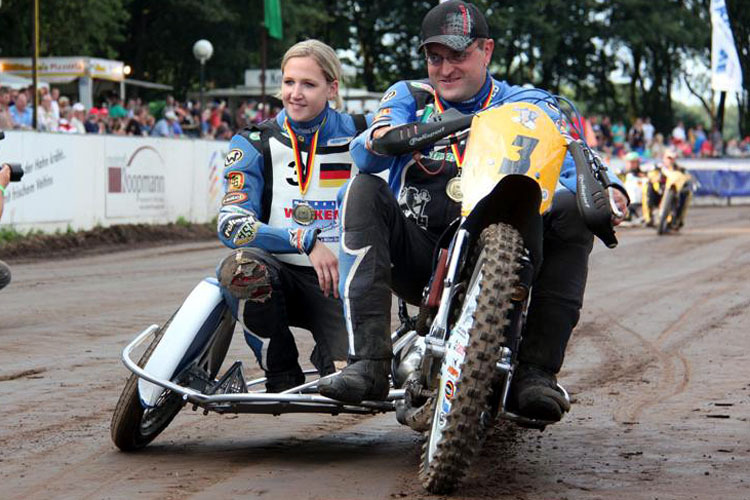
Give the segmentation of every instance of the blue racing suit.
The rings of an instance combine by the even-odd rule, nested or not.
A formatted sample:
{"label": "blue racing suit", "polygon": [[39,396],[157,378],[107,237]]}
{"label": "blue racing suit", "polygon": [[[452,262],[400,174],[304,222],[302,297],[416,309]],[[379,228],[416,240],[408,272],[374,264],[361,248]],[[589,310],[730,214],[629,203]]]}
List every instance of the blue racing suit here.
{"label": "blue racing suit", "polygon": [[[439,101],[427,80],[399,82],[390,87],[383,97],[370,128],[351,143],[351,153],[360,171],[366,173],[389,172],[388,185],[371,175],[359,174],[348,186],[342,197],[342,229],[340,263],[340,293],[344,302],[349,338],[349,359],[386,359],[391,357],[389,314],[391,290],[411,303],[418,303],[432,271],[433,254],[438,238],[453,220],[460,216],[460,204],[447,197],[446,184],[460,172],[449,141],[443,140],[422,151],[421,166],[410,154],[394,157],[377,155],[369,147],[373,133],[377,128],[424,121],[442,109],[454,108],[466,114],[505,103],[523,101],[538,104],[562,130],[565,126],[555,99],[540,89],[516,87],[494,79],[488,73],[483,86],[475,96],[461,103]],[[578,212],[575,200],[576,174],[573,159],[567,154],[562,167],[559,186],[551,208],[544,216],[543,262],[536,278],[520,360],[543,367],[554,374],[559,370],[567,341],[578,319],[586,280],[589,254],[593,244],[593,236]],[[466,145],[462,142],[457,146],[461,151]]]}
{"label": "blue racing suit", "polygon": [[[353,137],[367,126],[364,116],[343,114],[327,107],[310,122],[293,122],[283,111],[274,119],[242,131],[232,138],[224,169],[225,193],[219,213],[217,232],[222,243],[236,251],[221,262],[217,271],[223,294],[235,317],[243,326],[246,339],[269,378],[277,376],[298,382],[301,375],[295,343],[289,326],[298,326],[312,331],[316,344],[311,359],[320,372],[327,373],[333,371],[333,359],[344,359],[346,355],[346,337],[341,305],[337,299],[323,295],[308,256],[315,244],[327,244],[337,252],[339,235],[336,193],[355,171],[348,148]],[[299,204],[309,209],[304,219],[294,210]]]}

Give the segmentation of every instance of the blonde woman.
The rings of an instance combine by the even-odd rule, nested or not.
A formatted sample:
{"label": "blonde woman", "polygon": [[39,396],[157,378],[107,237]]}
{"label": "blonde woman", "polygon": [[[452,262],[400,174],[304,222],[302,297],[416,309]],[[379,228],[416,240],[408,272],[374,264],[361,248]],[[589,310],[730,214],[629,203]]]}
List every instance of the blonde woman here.
{"label": "blonde woman", "polygon": [[226,190],[218,218],[218,236],[225,245],[236,250],[220,263],[217,273],[226,300],[245,332],[245,337],[267,375],[267,392],[280,392],[302,383],[305,378],[298,361],[298,354],[290,325],[311,330],[316,343],[310,360],[322,376],[334,371],[333,360],[345,360],[348,345],[341,304],[338,299],[338,225],[337,192],[356,171],[349,153],[349,142],[366,127],[369,120],[337,111],[342,107],[339,91],[341,64],[332,48],[316,39],[295,44],[284,55],[281,66],[283,78],[280,94],[284,109],[274,118],[244,130],[232,137],[224,171]]}

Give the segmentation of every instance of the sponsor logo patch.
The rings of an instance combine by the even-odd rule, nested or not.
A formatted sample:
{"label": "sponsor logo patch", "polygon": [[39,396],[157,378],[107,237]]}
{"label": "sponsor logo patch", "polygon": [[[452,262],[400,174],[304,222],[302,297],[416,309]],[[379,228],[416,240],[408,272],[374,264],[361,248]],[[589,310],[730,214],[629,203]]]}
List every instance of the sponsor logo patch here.
{"label": "sponsor logo patch", "polygon": [[[303,227],[295,222],[292,216],[296,205],[303,202],[311,206],[314,211],[314,217],[313,222],[309,225],[305,226],[306,229],[314,229],[319,228],[321,231],[318,237],[321,241],[328,243],[334,243],[339,241],[339,233],[337,229],[339,216],[339,211],[335,200],[307,200],[293,199],[291,206],[284,206],[284,217],[290,225],[295,228]],[[297,246],[293,242],[292,246]]]}
{"label": "sponsor logo patch", "polygon": [[444,390],[445,396],[449,401],[452,400],[455,394],[455,386],[454,382],[449,380],[446,384]]}
{"label": "sponsor logo patch", "polygon": [[243,192],[230,192],[226,194],[222,200],[222,205],[238,204],[248,200],[248,194]]}
{"label": "sponsor logo patch", "polygon": [[228,191],[241,191],[244,187],[244,175],[242,172],[238,172],[231,172],[227,175],[228,185]]}
{"label": "sponsor logo patch", "polygon": [[392,108],[388,107],[389,108],[383,108],[378,111],[373,120],[379,120],[385,118],[392,113]]}
{"label": "sponsor logo patch", "polygon": [[239,230],[235,236],[233,241],[237,246],[245,245],[253,241],[256,237],[259,224],[256,222],[246,222]]}
{"label": "sponsor logo patch", "polygon": [[242,150],[238,149],[232,149],[225,158],[224,167],[228,167],[236,163],[241,160],[244,156]]}
{"label": "sponsor logo patch", "polygon": [[394,89],[385,94],[382,98],[380,102],[381,104],[386,102],[390,100],[396,96],[398,92]]}
{"label": "sponsor logo patch", "polygon": [[538,113],[530,109],[523,107],[518,107],[513,110],[518,111],[519,115],[512,117],[512,121],[518,123],[523,126],[531,130],[535,130],[536,126],[536,121],[539,116]]}
{"label": "sponsor logo patch", "polygon": [[258,220],[253,216],[246,216],[242,217],[235,217],[230,219],[224,224],[224,228],[223,233],[224,237],[228,239],[232,237],[236,229],[246,223],[255,224]]}
{"label": "sponsor logo patch", "polygon": [[456,378],[459,376],[459,372],[452,366],[448,366],[447,370],[449,374]]}
{"label": "sponsor logo patch", "polygon": [[261,136],[260,132],[256,131],[252,132],[248,135],[248,136],[251,141],[259,141],[261,137]]}

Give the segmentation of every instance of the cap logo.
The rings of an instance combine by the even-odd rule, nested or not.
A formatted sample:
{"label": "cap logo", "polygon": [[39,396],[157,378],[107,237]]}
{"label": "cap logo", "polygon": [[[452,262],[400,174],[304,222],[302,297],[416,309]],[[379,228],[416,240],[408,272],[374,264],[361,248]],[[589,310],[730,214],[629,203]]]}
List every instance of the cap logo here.
{"label": "cap logo", "polygon": [[446,22],[443,27],[443,34],[468,36],[471,30],[471,26],[472,20],[466,8],[462,4],[460,7],[461,12],[448,14],[446,17]]}

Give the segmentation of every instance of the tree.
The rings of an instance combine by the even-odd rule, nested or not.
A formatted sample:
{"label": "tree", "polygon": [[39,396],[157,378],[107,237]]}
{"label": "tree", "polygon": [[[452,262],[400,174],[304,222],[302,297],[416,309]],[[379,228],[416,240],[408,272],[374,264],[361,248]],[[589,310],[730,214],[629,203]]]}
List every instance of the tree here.
{"label": "tree", "polygon": [[[79,56],[83,55],[107,58],[115,58],[117,54],[116,45],[124,39],[123,32],[129,16],[123,5],[123,0],[40,0],[40,26],[39,30],[40,48],[40,56]],[[32,49],[32,13],[33,1],[25,0],[4,0],[0,9],[0,54],[4,57],[31,57]]]}

